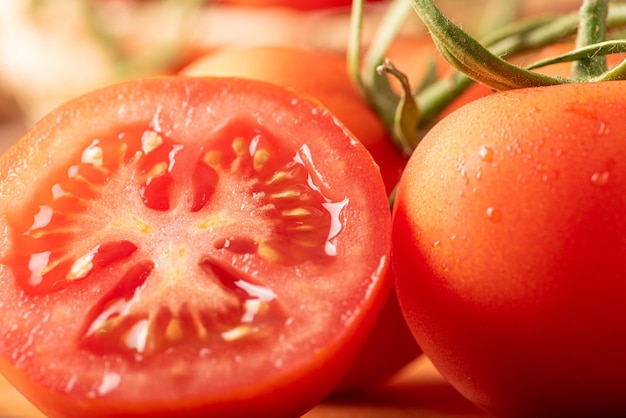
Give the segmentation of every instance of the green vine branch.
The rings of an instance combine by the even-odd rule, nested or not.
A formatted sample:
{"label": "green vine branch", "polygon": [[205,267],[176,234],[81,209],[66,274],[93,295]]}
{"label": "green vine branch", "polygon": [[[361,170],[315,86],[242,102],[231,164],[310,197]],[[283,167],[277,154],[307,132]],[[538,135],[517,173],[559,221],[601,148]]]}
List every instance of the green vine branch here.
{"label": "green vine branch", "polygon": [[[386,125],[396,144],[404,153],[410,153],[436,121],[441,113],[476,80],[497,90],[558,84],[586,79],[592,81],[626,79],[626,62],[607,71],[599,58],[609,54],[625,52],[624,40],[604,41],[607,33],[626,26],[626,4],[612,4],[607,6],[603,25],[599,24],[606,0],[588,0],[578,12],[555,16],[545,16],[511,22],[478,42],[444,16],[431,0],[395,0],[368,51],[365,60],[361,62],[361,37],[362,0],[354,0],[353,5],[353,18],[350,43],[353,52],[347,55],[351,77]],[[457,70],[447,77],[436,80],[428,79],[412,90],[401,71],[385,59],[386,52],[411,8],[416,11],[427,27],[436,46]],[[505,60],[513,56],[563,41],[577,35],[577,47],[569,53],[538,62],[529,68],[520,68]],[[585,60],[601,63],[595,69],[585,70],[583,75],[576,73],[569,79],[546,76],[529,70],[560,62]],[[392,90],[387,77],[380,77],[381,72],[399,79],[404,90],[399,94]],[[581,15],[586,13],[588,22],[580,25]]]}
{"label": "green vine branch", "polygon": [[[576,48],[582,48],[605,41],[606,39],[606,21],[608,13],[608,0],[584,0],[580,11],[579,28],[576,43]],[[583,57],[574,62],[572,73],[572,78],[577,79],[589,79],[593,77],[597,77],[607,71],[607,63],[605,55],[594,55],[591,57]]]}

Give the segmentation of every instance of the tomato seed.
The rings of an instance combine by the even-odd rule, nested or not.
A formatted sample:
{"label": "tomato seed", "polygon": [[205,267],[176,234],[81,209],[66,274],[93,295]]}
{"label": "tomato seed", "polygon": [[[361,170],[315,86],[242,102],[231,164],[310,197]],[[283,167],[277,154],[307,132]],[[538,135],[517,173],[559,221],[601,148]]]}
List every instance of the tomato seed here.
{"label": "tomato seed", "polygon": [[161,145],[163,144],[164,140],[160,135],[153,131],[147,131],[142,135],[141,142],[141,148],[144,154],[148,154],[153,151]]}

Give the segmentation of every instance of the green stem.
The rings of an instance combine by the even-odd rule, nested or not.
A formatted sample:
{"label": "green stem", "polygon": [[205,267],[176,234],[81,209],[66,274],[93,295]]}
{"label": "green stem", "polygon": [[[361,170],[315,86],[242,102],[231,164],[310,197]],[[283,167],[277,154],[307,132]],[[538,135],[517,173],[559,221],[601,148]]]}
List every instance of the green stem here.
{"label": "green stem", "polygon": [[365,82],[371,82],[374,78],[378,78],[376,68],[384,62],[384,58],[393,42],[397,37],[403,25],[412,11],[412,7],[410,1],[406,0],[393,0],[390,4],[382,18],[363,59],[363,65]]}
{"label": "green stem", "polygon": [[[473,79],[458,71],[451,73],[448,77],[422,84],[419,89],[413,89],[414,104],[407,98],[393,92],[386,77],[372,77],[375,71],[384,61],[384,55],[392,37],[396,36],[404,16],[400,11],[403,7],[400,2],[409,2],[414,9],[416,0],[395,0],[394,5],[397,9],[389,11],[390,16],[384,18],[367,54],[364,67],[360,68],[360,24],[362,17],[362,0],[355,0],[353,4],[353,23],[352,40],[348,56],[353,77],[366,98],[383,121],[398,147],[407,153],[406,144],[416,146],[422,137],[438,119],[443,111],[473,83]],[[579,11],[565,15],[555,16],[546,16],[513,22],[498,30],[492,31],[479,45],[487,57],[495,55],[498,59],[541,48],[569,38],[577,33],[579,20]],[[608,9],[607,26],[608,30],[616,30],[626,26],[626,4],[611,4]],[[626,62],[593,80],[626,79]],[[414,126],[414,114],[419,116],[414,139],[402,142],[401,138],[393,137],[400,131],[406,136],[408,127]],[[597,54],[613,53],[624,48],[616,42],[611,53],[608,44],[595,45]],[[398,130],[398,116],[402,114],[402,107],[411,110],[403,129]],[[449,52],[447,43],[440,46],[461,68],[468,68],[468,64]],[[463,46],[467,35],[459,34],[460,29],[452,27],[455,37],[452,42],[460,42]],[[575,54],[592,57],[593,52],[588,48]],[[419,7],[434,7],[434,5],[417,1]],[[562,83],[568,80],[556,78],[548,81]],[[434,16],[438,19],[446,18],[437,14],[437,9]],[[477,64],[470,59],[469,66]],[[434,33],[433,39],[437,39],[437,33]],[[522,72],[528,71],[515,67]]]}
{"label": "green stem", "polygon": [[431,0],[412,0],[413,7],[430,32],[438,48],[444,57],[455,67],[473,79],[487,85],[495,90],[506,90],[516,88],[532,87],[546,85],[562,84],[563,80],[524,70],[496,56],[476,40],[470,36],[444,16]]}
{"label": "green stem", "polygon": [[420,119],[420,110],[412,94],[411,88],[407,76],[397,70],[389,60],[386,60],[384,64],[380,65],[378,68],[379,73],[387,73],[393,76],[400,82],[402,89],[402,93],[394,115],[394,121],[392,129],[392,137],[398,147],[406,155],[410,155],[417,145],[418,138],[416,134]]}
{"label": "green stem", "polygon": [[612,54],[622,53],[626,52],[626,40],[613,40],[609,41],[600,42],[600,43],[578,48],[563,54],[538,61],[524,68],[531,70],[555,64],[567,62],[574,62],[601,57]]}
{"label": "green stem", "polygon": [[[384,62],[386,54],[412,10],[410,0],[394,0],[385,13],[364,56],[361,75],[363,83],[367,86],[366,90],[370,93],[365,96],[379,115],[390,132],[398,132],[396,109],[402,105],[403,98],[398,96],[392,87],[387,77],[380,77],[379,68]],[[393,138],[397,142],[403,143],[405,140],[401,138]]]}
{"label": "green stem", "polygon": [[503,27],[505,27],[515,21],[518,17],[520,10],[522,0],[508,0],[504,1],[491,1],[481,17],[479,27],[472,26],[476,35],[480,38],[487,36]]}
{"label": "green stem", "polygon": [[[579,27],[576,43],[577,48],[583,48],[590,45],[597,44],[606,40],[606,21],[608,13],[608,0],[584,0],[582,7],[580,8]],[[584,80],[599,76],[607,71],[607,64],[606,57],[602,55],[597,57],[580,59],[574,63],[572,71],[572,78],[578,80]]]}
{"label": "green stem", "polygon": [[351,80],[357,88],[366,98],[369,96],[369,92],[361,76],[361,60],[362,38],[363,6],[364,0],[352,0],[349,32],[349,36],[347,48],[347,70]]}
{"label": "green stem", "polygon": [[[383,63],[386,54],[412,9],[409,0],[394,0],[383,17],[361,65],[361,47],[363,8],[363,0],[354,0],[352,6],[350,37],[348,44],[348,72],[354,83],[368,102],[379,116],[397,147],[408,154],[414,147],[415,130],[419,116],[419,111],[411,94],[403,93],[400,97],[395,93],[387,77],[380,77],[379,68]],[[391,65],[384,70],[399,79],[405,89],[409,89],[407,79],[402,80],[403,75]]]}
{"label": "green stem", "polygon": [[455,71],[449,76],[439,80],[423,90],[416,96],[416,100],[421,113],[418,128],[419,128],[420,136],[431,128],[446,108],[451,104],[473,84],[473,80],[461,72]]}
{"label": "green stem", "polygon": [[626,80],[626,59],[619,64],[606,72],[599,77],[591,80],[593,81],[609,81]]}

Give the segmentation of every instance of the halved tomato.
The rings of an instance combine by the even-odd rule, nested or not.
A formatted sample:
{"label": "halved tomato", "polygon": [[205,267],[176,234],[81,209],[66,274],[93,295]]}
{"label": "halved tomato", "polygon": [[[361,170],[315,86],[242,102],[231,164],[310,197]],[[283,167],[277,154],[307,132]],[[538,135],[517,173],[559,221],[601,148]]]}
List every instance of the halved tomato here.
{"label": "halved tomato", "polygon": [[391,287],[386,271],[390,244],[390,213],[380,172],[365,148],[320,105],[275,85],[243,79],[164,77],[115,84],[66,103],[39,122],[0,159],[0,226],[3,240],[0,269],[0,371],[28,398],[50,417],[159,416],[298,416],[313,407],[333,389],[364,343]]}

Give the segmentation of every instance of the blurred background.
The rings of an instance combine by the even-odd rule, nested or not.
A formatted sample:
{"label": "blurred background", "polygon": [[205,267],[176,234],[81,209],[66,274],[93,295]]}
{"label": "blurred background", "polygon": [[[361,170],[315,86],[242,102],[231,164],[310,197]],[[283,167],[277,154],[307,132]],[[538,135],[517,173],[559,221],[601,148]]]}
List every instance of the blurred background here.
{"label": "blurred background", "polygon": [[[57,105],[75,96],[104,85],[129,78],[160,74],[172,74],[194,59],[217,49],[237,45],[274,45],[303,46],[345,52],[349,31],[350,6],[308,10],[277,6],[254,6],[255,1],[212,0],[0,0],[0,152],[4,151],[30,126]],[[476,32],[501,15],[530,15],[576,10],[581,0],[521,0],[517,6],[511,0],[440,0],[436,3],[453,20],[469,32]],[[387,0],[366,2],[363,29],[363,43],[367,44],[389,4]],[[425,30],[415,14],[407,19],[401,35],[424,36]]]}

